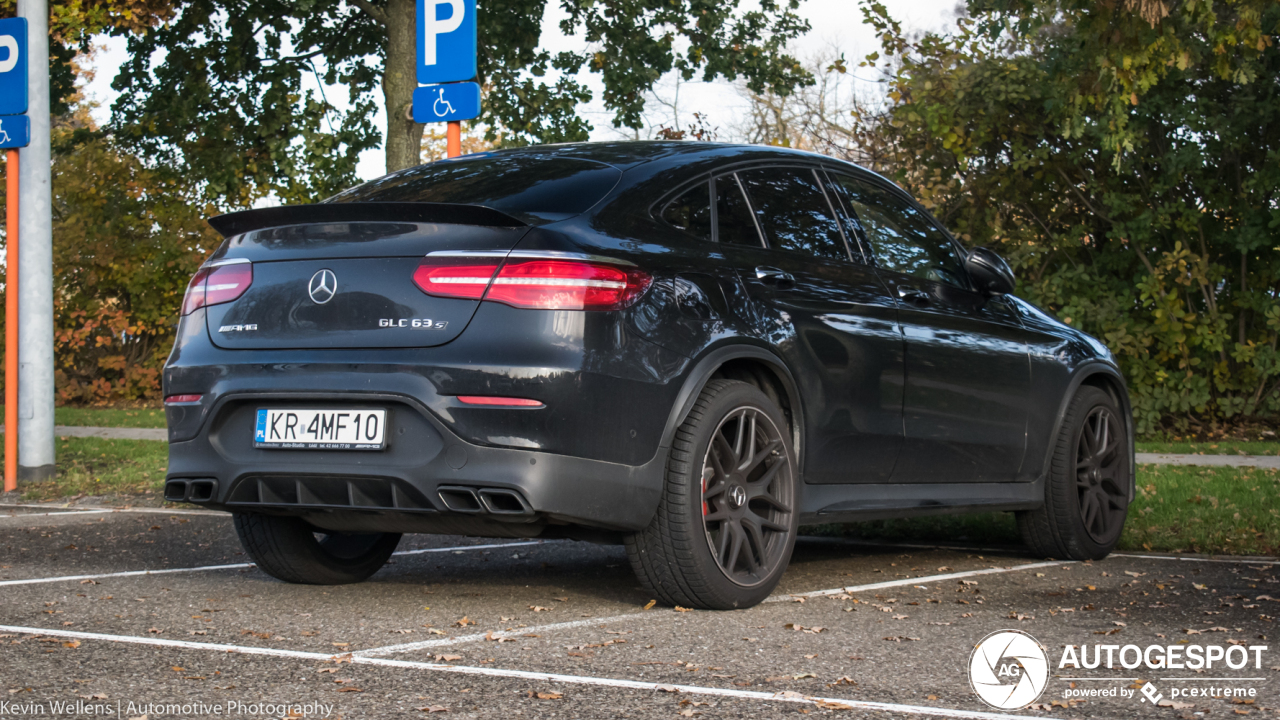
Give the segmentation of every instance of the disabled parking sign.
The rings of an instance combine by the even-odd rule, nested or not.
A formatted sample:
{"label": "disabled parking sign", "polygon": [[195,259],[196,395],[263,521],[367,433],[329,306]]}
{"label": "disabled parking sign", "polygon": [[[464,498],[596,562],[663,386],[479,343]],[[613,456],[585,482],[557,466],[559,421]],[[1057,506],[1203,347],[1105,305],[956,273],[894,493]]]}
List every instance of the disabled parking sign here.
{"label": "disabled parking sign", "polygon": [[477,76],[477,41],[476,0],[417,0],[417,81],[421,84],[451,83],[472,80]]}
{"label": "disabled parking sign", "polygon": [[418,123],[450,122],[472,119],[480,115],[481,94],[479,84],[472,82],[420,87],[415,90],[413,98],[413,120]]}

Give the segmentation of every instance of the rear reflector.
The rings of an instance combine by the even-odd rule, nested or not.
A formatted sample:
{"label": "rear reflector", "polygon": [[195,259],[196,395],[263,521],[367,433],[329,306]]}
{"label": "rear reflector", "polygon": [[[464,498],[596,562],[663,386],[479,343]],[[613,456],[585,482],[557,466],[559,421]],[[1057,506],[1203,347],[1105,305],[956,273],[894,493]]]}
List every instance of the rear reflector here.
{"label": "rear reflector", "polygon": [[233,301],[241,296],[251,286],[253,279],[253,272],[251,262],[237,263],[200,268],[190,282],[183,299],[181,313],[184,317],[199,308]]}
{"label": "rear reflector", "polygon": [[522,407],[544,407],[543,403],[534,399],[488,396],[477,396],[461,395],[456,397],[462,403],[470,405],[493,406]]}
{"label": "rear reflector", "polygon": [[202,395],[198,394],[181,394],[179,395],[172,395],[164,398],[164,404],[187,404],[200,402]]}

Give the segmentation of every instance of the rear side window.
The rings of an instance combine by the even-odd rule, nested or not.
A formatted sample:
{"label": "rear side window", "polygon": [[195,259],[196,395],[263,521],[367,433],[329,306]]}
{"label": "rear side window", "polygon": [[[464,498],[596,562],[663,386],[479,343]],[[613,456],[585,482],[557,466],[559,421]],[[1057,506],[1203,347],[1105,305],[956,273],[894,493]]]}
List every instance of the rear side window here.
{"label": "rear side window", "polygon": [[945,283],[967,289],[962,259],[951,239],[920,211],[895,193],[883,188],[842,174],[836,179],[844,191],[880,267],[904,274]]}
{"label": "rear side window", "polygon": [[803,253],[823,258],[849,261],[850,257],[846,248],[838,219],[834,214],[815,173],[811,169],[795,168],[763,168],[738,173],[767,241],[771,247]]}
{"label": "rear side window", "polygon": [[709,181],[694,186],[669,203],[662,212],[662,219],[671,225],[700,239],[708,241],[712,240],[712,226],[710,185]]}
{"label": "rear side window", "polygon": [[439,161],[393,173],[335,195],[326,202],[424,202],[480,205],[513,215],[531,215],[553,220],[585,212],[611,191],[621,177],[622,172],[611,166],[587,160],[529,155],[486,154],[451,160]]}
{"label": "rear side window", "polygon": [[716,193],[717,209],[717,238],[720,243],[746,246],[758,248],[762,247],[761,239],[749,206],[735,176],[731,174],[717,178],[714,182]]}

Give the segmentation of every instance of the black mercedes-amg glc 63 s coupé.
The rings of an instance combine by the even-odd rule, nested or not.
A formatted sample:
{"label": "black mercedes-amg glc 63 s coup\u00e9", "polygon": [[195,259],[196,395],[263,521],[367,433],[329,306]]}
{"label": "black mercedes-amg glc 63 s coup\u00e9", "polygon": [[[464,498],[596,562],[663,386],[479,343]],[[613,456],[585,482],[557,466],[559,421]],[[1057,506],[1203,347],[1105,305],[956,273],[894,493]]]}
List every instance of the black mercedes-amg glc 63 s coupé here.
{"label": "black mercedes-amg glc 63 s coup\u00e9", "polygon": [[1112,355],[1101,343],[1014,296],[1014,279],[1003,259],[985,248],[965,250],[930,214],[892,183],[857,166],[804,152],[734,145],[653,142],[532,147],[434,162],[375,179],[316,205],[240,211],[210,221],[227,238],[193,278],[182,306],[177,341],[163,374],[170,452],[165,498],[231,512],[245,549],[263,571],[292,583],[360,582],[384,564],[404,532],[516,538],[565,538],[622,543],[641,582],[666,603],[705,608],[746,607],[765,599],[786,569],[799,525],[942,513],[1012,511],[1034,555],[1100,559],[1116,545],[1133,492],[1132,428],[1127,390]]}

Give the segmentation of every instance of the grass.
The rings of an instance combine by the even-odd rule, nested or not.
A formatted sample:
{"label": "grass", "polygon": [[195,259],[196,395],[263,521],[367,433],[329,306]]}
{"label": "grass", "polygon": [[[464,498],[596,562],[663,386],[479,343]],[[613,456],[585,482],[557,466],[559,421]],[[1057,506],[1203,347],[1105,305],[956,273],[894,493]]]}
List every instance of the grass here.
{"label": "grass", "polygon": [[89,438],[59,438],[57,442],[57,478],[37,483],[19,483],[19,493],[23,501],[39,501],[98,496],[161,496],[168,456],[168,444],[156,441]]}
{"label": "grass", "polygon": [[[165,428],[165,414],[162,408],[91,408],[57,407],[55,411],[55,425],[130,428]],[[3,405],[0,405],[0,417],[3,417]]]}
{"label": "grass", "polygon": [[[1280,471],[1272,469],[1141,465],[1138,471],[1138,492],[1132,505],[1118,549],[1219,554],[1270,555],[1280,553]],[[1021,543],[1012,513],[989,513],[977,515],[928,517],[902,520],[886,520],[815,528],[818,534],[901,541],[952,542],[981,545],[1011,545]]]}
{"label": "grass", "polygon": [[1177,441],[1166,441],[1136,442],[1137,452],[1217,455],[1221,454],[1232,455],[1280,455],[1280,442],[1266,441],[1224,441],[1207,442]]}

